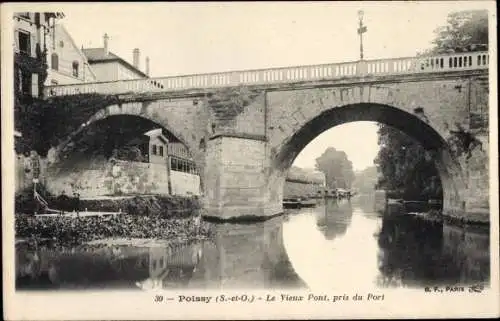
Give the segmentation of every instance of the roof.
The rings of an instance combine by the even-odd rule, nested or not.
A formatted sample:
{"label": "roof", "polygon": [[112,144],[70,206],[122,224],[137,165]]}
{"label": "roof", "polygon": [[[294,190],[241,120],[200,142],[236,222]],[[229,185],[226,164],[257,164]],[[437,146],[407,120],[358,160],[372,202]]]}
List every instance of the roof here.
{"label": "roof", "polygon": [[117,55],[109,51],[107,55],[105,53],[104,48],[85,48],[82,50],[90,64],[91,63],[113,62],[115,61],[120,63],[129,69],[135,72],[141,76],[145,78],[149,78],[145,73],[138,69],[128,62]]}
{"label": "roof", "polygon": [[168,143],[168,139],[163,135],[162,130],[161,128],[157,128],[159,129],[154,129],[149,131],[143,134],[146,136],[149,136],[150,138],[157,137],[164,141],[166,143]]}

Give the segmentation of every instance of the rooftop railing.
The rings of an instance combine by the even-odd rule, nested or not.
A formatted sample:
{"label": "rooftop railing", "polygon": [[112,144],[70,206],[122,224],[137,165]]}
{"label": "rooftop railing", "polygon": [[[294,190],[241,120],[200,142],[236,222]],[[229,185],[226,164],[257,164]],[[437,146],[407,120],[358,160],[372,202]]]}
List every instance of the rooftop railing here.
{"label": "rooftop railing", "polygon": [[243,85],[267,85],[293,83],[312,81],[323,81],[370,76],[383,76],[442,72],[442,73],[465,70],[489,69],[489,57],[488,52],[469,52],[429,56],[385,59],[302,66],[249,70],[202,74],[188,75],[107,82],[88,83],[67,85],[49,86],[45,87],[45,97],[56,96],[63,96],[88,93],[111,94],[142,93],[176,91],[192,89],[205,89],[227,87]]}

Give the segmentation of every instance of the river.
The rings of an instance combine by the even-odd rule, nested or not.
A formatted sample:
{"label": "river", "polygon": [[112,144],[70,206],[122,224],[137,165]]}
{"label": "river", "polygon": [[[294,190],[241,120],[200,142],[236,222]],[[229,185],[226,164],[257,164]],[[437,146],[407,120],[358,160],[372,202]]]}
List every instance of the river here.
{"label": "river", "polygon": [[187,244],[169,244],[158,242],[129,245],[87,245],[57,250],[42,246],[36,251],[29,251],[21,245],[16,246],[16,286],[17,290],[64,289],[210,289],[214,288],[253,289],[321,289],[338,290],[358,287],[395,288],[399,287],[420,288],[431,285],[451,285],[488,284],[490,272],[489,231],[487,227],[462,227],[426,222],[419,218],[393,213],[375,212],[373,199],[359,197],[348,201],[325,200],[315,207],[288,211],[284,214],[261,223],[231,224],[211,223],[214,233],[213,239]]}

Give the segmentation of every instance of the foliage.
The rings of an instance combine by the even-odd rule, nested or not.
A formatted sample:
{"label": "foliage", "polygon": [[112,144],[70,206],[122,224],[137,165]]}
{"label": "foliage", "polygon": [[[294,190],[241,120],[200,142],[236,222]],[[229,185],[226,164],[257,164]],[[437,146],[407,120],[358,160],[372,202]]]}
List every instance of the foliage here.
{"label": "foliage", "polygon": [[[47,192],[42,184],[37,184],[37,192],[48,202],[49,208],[69,212],[74,211],[76,206],[80,210],[107,212],[114,212],[123,211],[129,214],[139,216],[154,216],[156,215],[167,218],[187,218],[193,216],[201,207],[199,197],[193,196],[163,195],[152,195],[118,198],[92,199],[82,199],[77,202],[73,195],[67,195],[63,194],[56,196]],[[30,187],[21,192],[16,193],[16,198],[15,209],[16,213],[34,213],[36,204],[33,200],[33,189]]]}
{"label": "foliage", "polygon": [[119,215],[109,218],[105,218],[101,216],[85,217],[74,218],[61,216],[43,218],[26,215],[17,215],[15,221],[15,228],[16,238],[33,238],[36,240],[47,239],[53,239],[61,245],[71,246],[72,245],[78,245],[90,241],[114,237],[133,238],[149,238],[169,240],[178,239],[186,240],[204,238],[209,236],[211,232],[207,223],[201,221],[199,225],[193,219],[187,218],[164,218],[156,216],[145,216]]}
{"label": "foliage", "polygon": [[432,42],[434,46],[432,50],[435,53],[470,51],[484,50],[485,44],[487,47],[488,41],[488,12],[485,10],[470,10],[466,11],[454,12],[448,15],[446,26],[442,26],[435,30],[436,37]]}
{"label": "foliage", "polygon": [[113,104],[117,102],[116,97],[97,94],[81,94],[69,96],[52,97],[45,100],[37,98],[27,97],[20,99],[16,97],[14,108],[14,115],[15,129],[21,132],[23,136],[16,144],[16,151],[19,153],[24,153],[35,149],[40,155],[45,156],[50,147],[56,145],[77,129],[91,117],[95,113],[102,108]]}
{"label": "foliage", "polygon": [[292,166],[288,172],[287,177],[287,181],[292,181],[309,184],[311,183],[314,184],[323,184],[324,182],[324,178],[322,174],[320,173],[309,171],[305,169],[296,166]]}
{"label": "foliage", "polygon": [[402,132],[386,125],[380,124],[378,129],[380,150],[375,160],[380,176],[375,188],[397,191],[402,198],[415,200],[419,199],[438,198],[442,198],[442,190],[437,170],[431,156],[419,143]]}
{"label": "foliage", "polygon": [[358,193],[363,194],[373,194],[375,190],[378,178],[377,166],[371,166],[359,172],[356,172],[354,180],[352,184],[353,189],[356,189]]}
{"label": "foliage", "polygon": [[117,149],[113,150],[113,157],[119,160],[130,161],[139,162],[143,162],[147,161],[141,150],[136,146],[124,146],[124,147]]}
{"label": "foliage", "polygon": [[[377,166],[380,176],[377,184],[377,188],[392,190],[402,197],[414,199],[442,198],[442,187],[433,160],[425,151],[421,145],[403,133],[391,127],[384,125],[379,125],[379,141],[380,149],[376,161]],[[473,10],[450,13],[447,19],[447,25],[435,29],[435,38],[432,42],[434,47],[425,52],[430,54],[467,51],[484,50],[488,43],[488,12],[484,10]]]}
{"label": "foliage", "polygon": [[219,89],[208,95],[207,102],[214,114],[219,119],[219,124],[224,126],[230,124],[238,115],[242,113],[247,106],[251,104],[260,93],[242,85],[238,87],[224,88]]}
{"label": "foliage", "polygon": [[316,169],[324,173],[325,175],[327,188],[350,188],[354,177],[352,162],[347,157],[346,153],[343,151],[338,151],[332,147],[328,147],[321,156],[316,159]]}

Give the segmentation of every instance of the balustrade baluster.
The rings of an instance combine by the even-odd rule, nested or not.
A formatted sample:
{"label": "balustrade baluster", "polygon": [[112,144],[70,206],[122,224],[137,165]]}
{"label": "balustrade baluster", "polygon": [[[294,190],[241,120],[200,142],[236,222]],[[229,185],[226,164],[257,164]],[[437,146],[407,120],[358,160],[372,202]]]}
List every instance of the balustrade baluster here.
{"label": "balustrade baluster", "polygon": [[54,86],[47,86],[44,90],[45,96],[54,96],[96,93],[113,94],[129,92],[146,91],[178,90],[190,88],[219,87],[241,84],[253,84],[287,82],[341,78],[366,75],[376,75],[421,73],[470,69],[477,68],[484,69],[488,67],[489,57],[486,52],[477,52],[428,57],[390,59],[343,63],[293,67],[287,68],[252,70],[237,72],[168,77],[159,79],[127,80],[89,84]]}

